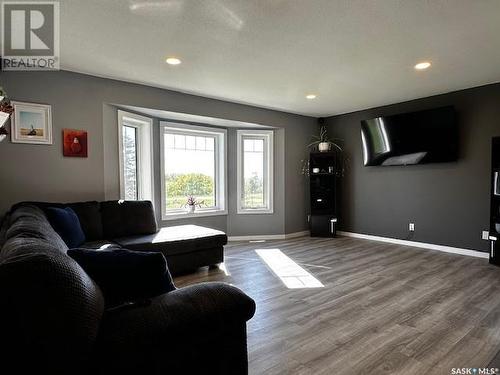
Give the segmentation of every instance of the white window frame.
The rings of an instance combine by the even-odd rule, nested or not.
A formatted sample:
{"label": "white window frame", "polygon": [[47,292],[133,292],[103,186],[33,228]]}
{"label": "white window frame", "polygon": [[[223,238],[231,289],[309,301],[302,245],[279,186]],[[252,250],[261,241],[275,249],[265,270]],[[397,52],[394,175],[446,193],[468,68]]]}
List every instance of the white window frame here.
{"label": "white window frame", "polygon": [[[173,220],[181,218],[223,215],[227,215],[227,130],[225,129],[207,127],[167,121],[160,121],[160,161],[161,169],[160,173],[161,185],[161,206],[162,220]],[[165,163],[165,154],[164,135],[166,131],[172,133],[184,135],[215,136],[214,148],[215,156],[215,190],[217,207],[207,208],[197,208],[194,213],[187,213],[183,208],[168,210],[166,208]]]}
{"label": "white window frame", "polygon": [[154,203],[154,180],[153,167],[152,134],[153,120],[150,118],[120,110],[118,110],[118,137],[119,159],[120,187],[120,198],[125,199],[124,167],[123,146],[123,126],[133,127],[137,129],[137,187],[138,191],[137,200],[148,200]]}
{"label": "white window frame", "polygon": [[[270,214],[274,213],[274,203],[273,199],[274,191],[274,132],[271,130],[238,130],[237,133],[237,214]],[[260,139],[264,140],[264,196],[267,204],[267,208],[260,208],[254,209],[242,207],[244,190],[243,188],[244,184],[243,145],[243,141],[246,139]]]}

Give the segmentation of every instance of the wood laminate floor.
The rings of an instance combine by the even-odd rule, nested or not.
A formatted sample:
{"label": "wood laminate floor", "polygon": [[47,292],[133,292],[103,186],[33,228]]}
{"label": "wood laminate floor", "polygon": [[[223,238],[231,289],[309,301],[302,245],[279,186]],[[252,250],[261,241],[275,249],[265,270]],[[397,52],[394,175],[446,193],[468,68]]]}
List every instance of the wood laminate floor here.
{"label": "wood laminate floor", "polygon": [[[205,281],[225,281],[242,289],[257,302],[257,312],[248,325],[249,374],[451,374],[452,368],[487,367],[500,367],[495,358],[500,349],[500,268],[489,265],[487,260],[352,238],[321,239],[305,237],[291,240],[259,243],[237,242],[226,245],[224,265],[228,275],[221,269],[200,269],[197,273],[175,278],[179,287]],[[321,282],[324,287],[289,289],[255,251],[261,249],[264,254],[277,254],[276,248]],[[279,264],[285,259],[281,255],[273,260]],[[292,268],[283,270],[293,276],[296,271]]]}

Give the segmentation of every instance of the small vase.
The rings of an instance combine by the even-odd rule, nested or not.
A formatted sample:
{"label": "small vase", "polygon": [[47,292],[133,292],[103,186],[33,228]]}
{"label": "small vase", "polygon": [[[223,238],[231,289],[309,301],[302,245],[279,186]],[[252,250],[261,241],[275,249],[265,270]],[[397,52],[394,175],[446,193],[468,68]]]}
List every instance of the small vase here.
{"label": "small vase", "polygon": [[195,205],[187,205],[186,209],[187,213],[191,214],[195,212]]}
{"label": "small vase", "polygon": [[330,150],[330,143],[328,142],[322,142],[318,144],[318,150],[321,152],[326,152]]}

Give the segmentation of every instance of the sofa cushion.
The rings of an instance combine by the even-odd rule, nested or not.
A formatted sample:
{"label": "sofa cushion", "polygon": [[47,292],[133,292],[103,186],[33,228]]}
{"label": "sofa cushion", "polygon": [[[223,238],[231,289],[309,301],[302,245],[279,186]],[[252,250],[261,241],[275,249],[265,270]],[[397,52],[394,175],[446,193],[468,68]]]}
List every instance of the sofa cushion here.
{"label": "sofa cushion", "polygon": [[140,301],[166,293],[175,289],[172,279],[168,270],[166,261],[162,253],[137,252],[124,249],[106,250],[74,249],[70,249],[67,254],[77,262],[99,286],[104,294],[106,306],[111,307],[126,303]]}
{"label": "sofa cushion", "polygon": [[101,203],[101,214],[104,234],[104,238],[108,239],[112,239],[126,236],[152,234],[157,231],[157,226],[151,201],[107,201]]}
{"label": "sofa cushion", "polygon": [[51,225],[64,241],[69,248],[73,248],[79,246],[85,242],[85,235],[82,229],[77,214],[69,207],[63,208],[51,207],[46,208],[46,214]]}
{"label": "sofa cushion", "polygon": [[72,208],[77,215],[80,221],[80,224],[87,240],[90,241],[100,240],[104,238],[100,210],[100,204],[96,201],[92,201],[68,203],[34,202],[22,202],[17,204],[12,207],[12,211],[16,210],[19,207],[26,205],[36,206],[45,212],[48,207],[54,207],[63,208],[68,207]]}
{"label": "sofa cushion", "polygon": [[104,238],[103,234],[103,230],[99,203],[96,201],[90,201],[88,202],[82,202],[70,203],[66,205],[74,210],[78,217],[80,221],[81,226],[84,232],[87,241],[91,241],[100,240]]}
{"label": "sofa cushion", "polygon": [[201,249],[212,248],[222,246],[227,243],[227,237],[225,233],[221,231],[196,225],[181,225],[176,226],[161,228],[157,233],[139,236],[130,236],[113,239],[115,242],[122,246],[132,250],[143,251],[157,251],[161,252],[167,256],[186,253],[194,252]]}

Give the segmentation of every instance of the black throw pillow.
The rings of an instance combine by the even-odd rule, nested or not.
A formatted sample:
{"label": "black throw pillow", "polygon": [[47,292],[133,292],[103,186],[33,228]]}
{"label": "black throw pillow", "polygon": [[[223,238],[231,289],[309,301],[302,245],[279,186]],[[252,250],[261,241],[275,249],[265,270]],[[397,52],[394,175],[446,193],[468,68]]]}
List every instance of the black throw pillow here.
{"label": "black throw pillow", "polygon": [[109,308],[133,302],[140,302],[176,289],[167,266],[166,260],[162,253],[156,252],[142,252],[123,249],[107,250],[77,249],[71,249],[66,253],[77,262],[101,289],[105,298],[106,307]]}
{"label": "black throw pillow", "polygon": [[54,207],[50,207],[45,210],[49,222],[53,228],[60,236],[69,248],[77,247],[83,244],[86,240],[85,235],[81,227],[79,219],[73,209],[69,207],[62,208]]}

